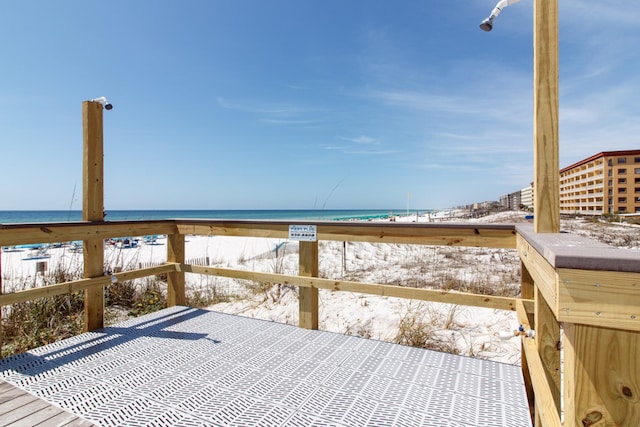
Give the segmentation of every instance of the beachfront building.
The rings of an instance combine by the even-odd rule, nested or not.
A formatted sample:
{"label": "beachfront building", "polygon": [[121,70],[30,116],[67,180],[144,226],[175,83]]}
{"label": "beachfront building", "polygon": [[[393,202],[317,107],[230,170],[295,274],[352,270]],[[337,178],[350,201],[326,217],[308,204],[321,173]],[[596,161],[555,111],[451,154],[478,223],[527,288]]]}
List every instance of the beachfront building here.
{"label": "beachfront building", "polygon": [[481,202],[476,202],[471,206],[472,210],[486,210],[495,209],[496,205],[496,201],[485,201]]}
{"label": "beachfront building", "polygon": [[602,152],[573,164],[560,170],[560,213],[565,214],[573,214],[596,215],[619,213],[640,213],[640,150]]}
{"label": "beachfront building", "polygon": [[517,191],[512,193],[507,194],[500,197],[500,203],[501,207],[507,210],[520,210],[521,202],[521,191]]}
{"label": "beachfront building", "polygon": [[533,209],[534,207],[534,195],[533,184],[532,182],[529,186],[524,188],[520,190],[521,196],[521,204],[524,208],[529,209]]}

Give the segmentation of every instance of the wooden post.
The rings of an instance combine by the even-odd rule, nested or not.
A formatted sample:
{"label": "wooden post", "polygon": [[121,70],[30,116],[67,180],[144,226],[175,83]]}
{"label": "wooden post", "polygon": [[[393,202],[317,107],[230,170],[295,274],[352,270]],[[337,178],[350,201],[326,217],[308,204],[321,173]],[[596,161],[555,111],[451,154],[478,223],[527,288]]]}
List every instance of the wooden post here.
{"label": "wooden post", "polygon": [[558,233],[560,229],[559,164],[559,126],[558,111],[559,107],[558,82],[558,0],[535,0],[534,5],[534,148],[534,231],[542,233]]}
{"label": "wooden post", "polygon": [[599,327],[564,323],[563,347],[564,351],[564,426],[615,426],[634,427],[640,425],[640,363],[638,359],[640,352],[640,332],[617,330]]}
{"label": "wooden post", "polygon": [[[167,301],[167,306],[184,305],[186,304],[185,286],[185,273],[182,271],[176,271],[167,273],[168,292]],[[185,263],[185,234],[169,234],[167,240],[167,262]]]}
{"label": "wooden post", "polygon": [[[103,155],[103,107],[101,103],[86,101],[82,105],[83,127],[83,221],[104,221],[104,178]],[[90,331],[104,327],[104,286],[96,286],[84,290],[84,331]],[[84,278],[92,278],[104,275],[104,243],[102,239],[87,239],[83,241]]]}
{"label": "wooden post", "polygon": [[[0,304],[0,356],[2,353],[2,349],[4,341],[4,327],[2,327],[2,308],[3,308]],[[0,294],[1,296],[3,292],[2,273],[2,247],[0,247]]]}
{"label": "wooden post", "polygon": [[[299,287],[299,326],[303,328],[312,329],[318,329],[318,288],[314,287]],[[318,277],[318,241],[311,242],[299,241],[299,276]]]}

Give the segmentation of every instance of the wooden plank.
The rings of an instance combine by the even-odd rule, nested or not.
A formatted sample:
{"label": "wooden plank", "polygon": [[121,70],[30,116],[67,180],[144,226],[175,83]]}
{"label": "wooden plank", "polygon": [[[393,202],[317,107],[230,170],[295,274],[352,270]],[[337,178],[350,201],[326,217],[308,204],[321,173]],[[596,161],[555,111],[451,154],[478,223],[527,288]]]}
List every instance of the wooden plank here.
{"label": "wooden plank", "polygon": [[272,238],[287,239],[289,235],[288,232],[289,223],[282,223],[278,222],[268,223],[264,223],[259,221],[253,222],[223,221],[191,221],[187,223],[177,219],[177,229],[180,234],[209,236],[213,235],[253,237]]}
{"label": "wooden plank", "polygon": [[561,379],[560,366],[561,362],[560,343],[560,331],[559,324],[550,308],[541,295],[539,290],[536,287],[535,304],[535,341],[542,364],[545,376],[550,388],[556,408],[556,412],[559,416],[561,405]]}
{"label": "wooden plank", "polygon": [[[441,223],[437,224],[399,223],[381,223],[322,221],[316,221],[318,240],[371,242],[377,243],[422,244],[435,245],[504,248],[515,248],[515,229],[514,225],[459,223],[461,224]],[[243,236],[278,238],[287,238],[289,225],[301,224],[305,225],[309,222],[293,221],[289,222],[239,221],[195,221],[177,220],[177,227],[181,234]]]}
{"label": "wooden plank", "polygon": [[[525,263],[521,261],[521,298],[526,299],[533,300],[535,297],[535,283],[533,278],[527,269]],[[534,318],[534,310],[527,311],[527,324],[531,325],[535,325]]]}
{"label": "wooden plank", "polygon": [[[92,286],[84,289],[84,328],[85,332],[102,328],[104,325],[104,286]],[[99,277],[104,277],[103,267],[104,265],[104,241],[101,239],[92,239],[83,241],[84,271],[84,276],[89,279]]]}
{"label": "wooden plank", "polygon": [[[555,405],[554,396],[546,379],[542,362],[538,353],[536,344],[534,339],[522,337],[522,346],[524,350],[525,356],[531,376],[532,382],[536,392],[535,396],[536,416],[540,418],[541,424],[546,427],[563,427]],[[573,425],[565,423],[566,426]]]}
{"label": "wooden plank", "polygon": [[[529,405],[529,410],[532,416],[532,421],[535,422],[535,393],[527,360],[523,342],[521,342],[521,366],[525,388]],[[529,312],[521,299],[516,300],[516,311],[519,323],[527,330],[531,330],[534,318],[533,313]],[[522,275],[526,280],[526,273]],[[523,290],[523,297],[525,293]]]}
{"label": "wooden plank", "polygon": [[516,310],[518,321],[523,327],[527,330],[533,329],[530,324],[528,319],[531,317],[531,313],[529,312],[522,299],[516,299]]}
{"label": "wooden plank", "polygon": [[640,331],[640,273],[633,273],[610,271],[599,271],[564,269],[558,269],[559,281],[558,289],[559,307],[558,316],[560,321],[619,329]]}
{"label": "wooden plank", "polygon": [[[168,286],[167,303],[168,306],[185,305],[186,298],[185,289],[185,273],[176,269],[167,274],[167,282]],[[184,263],[185,259],[185,234],[169,234],[167,240],[167,261],[175,263]]]}
{"label": "wooden plank", "polygon": [[[4,323],[2,317],[3,312],[1,304],[0,307],[0,356],[3,353],[2,348],[5,341]],[[0,245],[0,297],[2,297],[3,291],[3,282],[2,261],[2,253],[3,251]],[[0,394],[2,391],[0,388]],[[0,382],[0,386],[2,385]]]}
{"label": "wooden plank", "polygon": [[8,305],[33,300],[39,298],[47,297],[64,294],[69,294],[78,291],[83,291],[90,287],[99,286],[103,286],[109,283],[110,279],[106,276],[89,279],[82,279],[74,281],[34,288],[0,295],[0,306]]}
{"label": "wooden plank", "polygon": [[[94,278],[88,279],[83,279],[19,291],[11,293],[0,295],[0,306],[8,305],[31,300],[39,298],[71,293],[84,290],[91,287],[107,285],[111,280],[109,276],[102,276]],[[177,265],[173,263],[159,266],[141,269],[122,272],[114,274],[119,281],[126,281],[144,277],[166,273],[176,270]]]}
{"label": "wooden plank", "polygon": [[21,425],[29,426],[46,425],[49,421],[49,426],[52,418],[65,411],[53,406],[49,405],[36,412],[30,414],[20,420]]}
{"label": "wooden plank", "polygon": [[84,419],[64,410],[54,406],[44,400],[0,379],[0,427],[12,425],[12,426],[61,425],[77,427],[87,427],[94,426],[94,424]]}
{"label": "wooden plank", "polygon": [[[83,221],[103,221],[105,216],[104,211],[104,159],[103,136],[103,105],[97,102],[85,101],[82,105],[83,129],[83,202],[82,217]],[[104,324],[104,287],[100,286],[84,288],[84,331],[91,331],[102,328]],[[94,237],[83,240],[84,278],[92,278],[103,276],[104,270],[104,239]]]}
{"label": "wooden plank", "polygon": [[[21,244],[62,242],[92,238],[103,238],[150,235],[151,234],[174,234],[177,229],[180,234],[240,236],[275,238],[288,238],[288,226],[297,222],[286,223],[259,221],[252,222],[232,221],[199,220],[196,222],[184,223],[180,220],[140,221],[121,221],[90,223],[50,223],[34,225],[22,224],[0,225],[0,245],[9,246]],[[434,245],[515,248],[515,227],[511,225],[466,223],[462,224],[428,224],[329,222],[318,223],[318,235],[320,240],[369,242],[376,243],[421,244]]]}
{"label": "wooden plank", "polygon": [[608,426],[635,427],[640,425],[640,364],[637,359],[640,352],[640,333],[633,331],[623,331],[607,328],[565,323],[563,340],[564,356],[564,410],[566,426]]}
{"label": "wooden plank", "polygon": [[103,106],[98,102],[84,101],[82,105],[83,131],[83,204],[82,215],[83,221],[102,221],[104,218],[104,170],[103,159],[104,155],[103,144]]}
{"label": "wooden plank", "polygon": [[[13,410],[1,414],[0,426],[7,426],[14,423],[19,423],[18,425],[28,426],[37,424],[38,422],[33,423],[33,415],[37,414],[51,407],[50,403],[32,396],[30,396],[34,399],[20,406]],[[0,411],[4,411],[1,405],[0,407]],[[59,408],[56,413],[62,412]]]}
{"label": "wooden plank", "polygon": [[177,230],[174,221],[161,220],[163,221],[147,221],[143,222],[129,221],[100,222],[96,223],[81,222],[69,223],[45,223],[36,225],[26,224],[14,224],[10,225],[0,224],[0,246],[10,246],[24,244],[52,243],[84,240],[94,238],[102,239],[132,236],[139,236],[159,234],[172,234]]}
{"label": "wooden plank", "polygon": [[1,380],[0,381],[0,403],[2,400],[2,395],[3,393],[11,391],[14,387],[7,383]]}
{"label": "wooden plank", "polygon": [[540,291],[552,311],[557,315],[557,285],[558,279],[557,274],[553,266],[546,260],[544,256],[540,253],[519,234],[517,237],[517,250],[522,263],[526,270],[533,280],[536,286]]}
{"label": "wooden plank", "polygon": [[481,227],[477,224],[466,224],[462,226],[455,226],[451,224],[406,224],[400,223],[383,225],[375,224],[359,224],[355,226],[350,226],[329,224],[318,227],[318,236],[320,240],[351,241],[379,243],[414,244],[450,246],[458,246],[500,248],[515,248],[515,230],[508,228],[487,228]]}
{"label": "wooden plank", "polygon": [[558,113],[559,109],[558,68],[558,0],[534,0],[534,59],[533,63],[534,85],[534,200],[535,211],[534,220],[534,230],[538,233],[556,233],[560,232],[559,161],[559,124]]}
{"label": "wooden plank", "polygon": [[7,414],[14,410],[19,409],[28,405],[33,402],[37,401],[38,398],[21,390],[20,392],[16,392],[9,400],[4,401],[0,407],[0,417],[3,418]]}
{"label": "wooden plank", "polygon": [[[319,317],[318,308],[318,287],[308,286],[310,287],[303,287],[299,289],[299,326],[308,329],[318,329],[318,321]],[[317,277],[319,272],[318,261],[318,241],[310,242],[301,241],[299,244],[299,275],[305,277]]]}
{"label": "wooden plank", "polygon": [[[3,405],[8,402],[18,397],[22,396],[26,394],[26,392],[12,385],[7,383],[0,379],[0,383],[3,385],[2,389],[2,393],[0,396],[0,405]],[[0,413],[3,413],[0,409]]]}
{"label": "wooden plank", "polygon": [[[516,298],[482,295],[436,290],[404,287],[371,283],[344,281],[338,280],[287,275],[211,267],[188,265],[183,265],[179,267],[182,271],[221,277],[286,284],[303,287],[313,287],[336,291],[343,291],[393,297],[479,307],[514,311],[516,306]],[[524,305],[532,305],[532,300],[523,300]]]}

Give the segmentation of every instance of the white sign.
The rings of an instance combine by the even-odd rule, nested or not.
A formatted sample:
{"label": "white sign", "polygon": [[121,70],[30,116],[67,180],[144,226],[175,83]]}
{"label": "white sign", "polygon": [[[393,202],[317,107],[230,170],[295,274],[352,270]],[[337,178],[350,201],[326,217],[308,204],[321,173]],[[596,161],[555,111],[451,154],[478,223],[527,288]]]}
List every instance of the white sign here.
{"label": "white sign", "polygon": [[317,241],[317,230],[316,225],[289,225],[289,239],[297,241]]}

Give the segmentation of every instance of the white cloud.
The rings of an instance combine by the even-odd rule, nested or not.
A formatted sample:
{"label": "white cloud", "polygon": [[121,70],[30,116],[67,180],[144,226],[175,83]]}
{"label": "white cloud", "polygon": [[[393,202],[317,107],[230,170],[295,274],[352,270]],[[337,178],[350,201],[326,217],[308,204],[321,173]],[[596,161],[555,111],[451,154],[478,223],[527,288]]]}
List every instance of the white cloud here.
{"label": "white cloud", "polygon": [[341,137],[339,138],[343,140],[365,145],[370,144],[376,144],[379,142],[376,139],[363,135],[356,137]]}
{"label": "white cloud", "polygon": [[250,101],[240,102],[230,101],[224,98],[219,97],[216,99],[219,106],[226,109],[251,114],[257,116],[259,122],[275,125],[312,125],[322,123],[324,120],[308,117],[312,114],[318,113],[320,109],[301,106],[293,104],[281,103],[266,103],[259,101]]}

